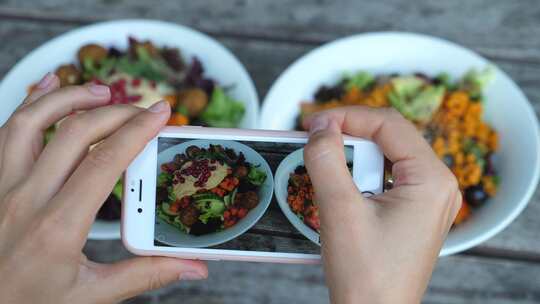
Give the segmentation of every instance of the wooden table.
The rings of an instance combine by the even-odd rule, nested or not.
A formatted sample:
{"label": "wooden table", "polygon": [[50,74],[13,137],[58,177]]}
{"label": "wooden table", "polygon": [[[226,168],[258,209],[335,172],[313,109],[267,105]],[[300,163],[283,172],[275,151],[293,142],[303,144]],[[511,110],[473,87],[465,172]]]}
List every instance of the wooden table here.
{"label": "wooden table", "polygon": [[[120,18],[156,18],[184,24],[211,34],[233,51],[246,66],[256,84],[260,97],[264,96],[272,82],[290,63],[306,52],[323,43],[343,36],[361,32],[395,30],[420,32],[452,40],[476,51],[490,59],[511,76],[524,91],[539,114],[540,108],[540,7],[535,0],[513,1],[484,0],[474,1],[379,1],[363,2],[351,0],[250,1],[246,0],[226,1],[215,0],[183,1],[103,0],[99,1],[83,0],[75,2],[65,0],[33,1],[0,0],[0,75],[5,74],[17,61],[30,51],[51,38],[74,28],[91,22]],[[540,303],[540,191],[536,193],[526,210],[503,232],[478,247],[458,255],[439,259],[423,303]],[[321,266],[275,265],[240,263],[210,263],[210,280],[203,282],[182,282],[161,290],[143,295],[129,302],[138,303],[328,303]],[[101,261],[112,261],[129,256],[118,241],[89,241],[85,249],[89,257]]]}

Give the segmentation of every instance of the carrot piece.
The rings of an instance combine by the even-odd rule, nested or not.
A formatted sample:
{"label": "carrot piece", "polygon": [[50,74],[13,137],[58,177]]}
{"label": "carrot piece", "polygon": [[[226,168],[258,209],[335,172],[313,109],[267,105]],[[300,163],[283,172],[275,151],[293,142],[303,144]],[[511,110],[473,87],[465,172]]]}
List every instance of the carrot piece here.
{"label": "carrot piece", "polygon": [[181,203],[181,201],[177,200],[172,204],[170,205],[169,210],[172,212],[177,213],[179,211]]}
{"label": "carrot piece", "polygon": [[215,194],[221,197],[223,197],[224,196],[226,192],[225,190],[218,187],[214,187],[216,188],[212,188],[210,191]]}
{"label": "carrot piece", "polygon": [[167,125],[178,126],[186,125],[190,122],[189,121],[188,117],[183,115],[179,113],[172,113],[167,123]]}
{"label": "carrot piece", "polygon": [[463,201],[462,205],[455,219],[454,220],[454,224],[457,225],[465,221],[470,216],[471,212],[471,210],[469,206],[466,201]]}

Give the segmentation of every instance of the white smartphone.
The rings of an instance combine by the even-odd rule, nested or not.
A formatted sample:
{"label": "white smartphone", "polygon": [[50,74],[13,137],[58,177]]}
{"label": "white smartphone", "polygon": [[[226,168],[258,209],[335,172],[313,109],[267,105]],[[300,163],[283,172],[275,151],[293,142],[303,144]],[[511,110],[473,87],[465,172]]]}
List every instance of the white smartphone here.
{"label": "white smartphone", "polygon": [[[171,256],[192,259],[292,263],[318,263],[320,259],[319,219],[317,206],[313,203],[313,188],[303,164],[303,148],[309,138],[306,132],[208,128],[204,127],[166,127],[145,148],[130,165],[125,174],[122,213],[122,237],[125,247],[134,254]],[[378,146],[370,141],[344,135],[344,147],[348,166],[355,183],[366,197],[383,192],[384,158]]]}

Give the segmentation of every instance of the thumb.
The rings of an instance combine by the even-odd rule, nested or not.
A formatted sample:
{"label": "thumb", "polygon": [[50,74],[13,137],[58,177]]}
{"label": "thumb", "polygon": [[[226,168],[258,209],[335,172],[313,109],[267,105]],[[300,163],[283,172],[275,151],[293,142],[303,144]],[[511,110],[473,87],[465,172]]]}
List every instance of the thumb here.
{"label": "thumb", "polygon": [[104,266],[100,273],[98,284],[99,290],[99,295],[107,297],[103,302],[109,302],[120,301],[137,295],[147,291],[157,289],[179,280],[201,280],[207,278],[208,274],[208,270],[205,262],[163,257],[136,257],[113,264]]}
{"label": "thumb", "polygon": [[357,201],[360,196],[347,167],[341,130],[337,122],[328,115],[320,114],[310,118],[310,137],[308,142],[304,149],[304,162],[313,185],[317,202],[322,210],[329,208],[333,209],[336,204],[343,204]]}

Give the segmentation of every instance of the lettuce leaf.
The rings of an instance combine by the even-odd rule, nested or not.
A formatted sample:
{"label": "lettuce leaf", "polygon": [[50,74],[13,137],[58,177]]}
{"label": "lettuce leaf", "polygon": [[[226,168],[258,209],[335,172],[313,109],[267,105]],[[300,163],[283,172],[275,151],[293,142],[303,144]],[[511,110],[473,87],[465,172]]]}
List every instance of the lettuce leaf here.
{"label": "lettuce leaf", "polygon": [[200,115],[200,119],[211,127],[221,127],[226,128],[237,127],[245,112],[245,108],[243,104],[226,95],[222,88],[215,87],[212,94],[210,101],[203,113]]}

